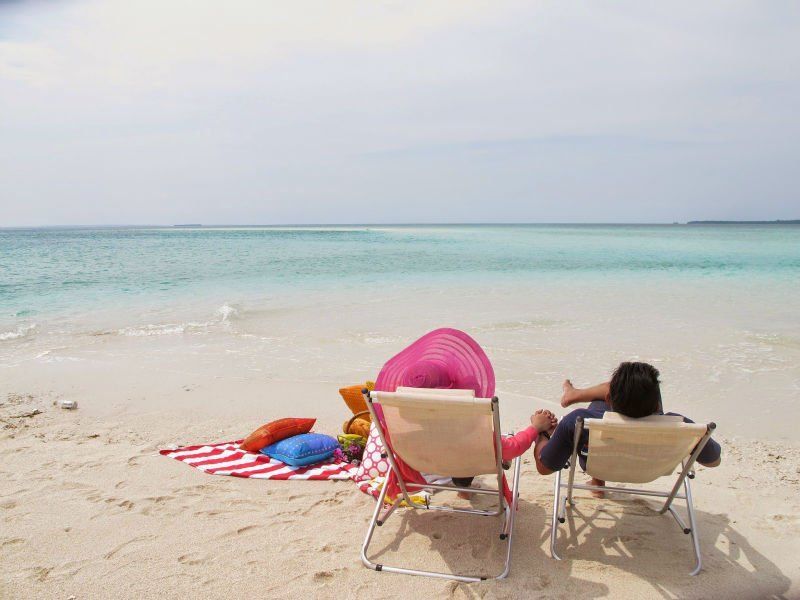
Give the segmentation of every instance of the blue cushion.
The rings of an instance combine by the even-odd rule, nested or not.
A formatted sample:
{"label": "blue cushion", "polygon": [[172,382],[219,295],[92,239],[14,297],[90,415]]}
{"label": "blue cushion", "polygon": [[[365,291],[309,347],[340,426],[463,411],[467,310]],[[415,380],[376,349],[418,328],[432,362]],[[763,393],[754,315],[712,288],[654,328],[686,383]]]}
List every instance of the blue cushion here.
{"label": "blue cushion", "polygon": [[306,433],[287,438],[274,443],[259,451],[263,454],[292,466],[305,466],[323,461],[331,457],[339,444],[337,440],[330,436],[317,433]]}

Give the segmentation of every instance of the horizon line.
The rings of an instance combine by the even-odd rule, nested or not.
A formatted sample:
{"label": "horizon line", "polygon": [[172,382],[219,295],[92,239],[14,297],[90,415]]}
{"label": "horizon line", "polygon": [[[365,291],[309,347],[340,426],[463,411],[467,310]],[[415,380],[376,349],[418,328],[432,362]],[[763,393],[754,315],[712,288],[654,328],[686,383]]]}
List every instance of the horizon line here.
{"label": "horizon line", "polygon": [[53,224],[0,226],[0,230],[43,229],[132,228],[198,229],[203,228],[269,228],[334,227],[402,227],[421,226],[425,227],[440,226],[516,226],[539,225],[568,226],[585,225],[623,226],[639,225],[644,226],[665,226],[703,224],[800,224],[800,219],[780,219],[764,220],[750,219],[736,220],[714,219],[683,221],[644,221],[640,222],[608,221],[520,221],[516,222],[496,221],[453,221],[387,222],[357,222],[271,223],[250,224],[236,223],[183,223],[157,224],[153,223],[83,224]]}

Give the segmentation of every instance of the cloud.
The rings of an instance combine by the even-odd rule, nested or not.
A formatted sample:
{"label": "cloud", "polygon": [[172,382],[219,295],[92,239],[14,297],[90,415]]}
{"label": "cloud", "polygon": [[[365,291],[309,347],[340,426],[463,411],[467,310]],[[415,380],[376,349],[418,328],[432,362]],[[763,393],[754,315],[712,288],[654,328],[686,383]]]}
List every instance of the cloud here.
{"label": "cloud", "polygon": [[795,216],[800,129],[795,107],[800,101],[800,16],[796,3],[709,2],[646,6],[636,2],[329,2],[81,0],[0,4],[0,223],[265,222],[472,220],[501,215],[503,220],[682,220],[702,216],[765,218]]}
{"label": "cloud", "polygon": [[[61,60],[32,64],[30,71],[38,67],[37,79],[51,82],[60,74],[62,83],[71,82],[145,89],[183,83],[202,85],[204,75],[224,76],[266,67],[295,55],[349,49],[365,51],[376,48],[388,48],[437,31],[454,23],[476,19],[492,5],[488,2],[336,2],[314,1],[284,2],[249,0],[227,3],[204,0],[143,0],[138,2],[96,1],[65,3],[57,7],[37,5],[35,11],[41,20],[38,24],[25,23],[22,38],[37,38],[37,42],[8,44],[5,63],[18,62],[45,51],[38,40],[47,40],[49,58],[58,55]],[[11,4],[4,10],[22,12],[28,7]]]}
{"label": "cloud", "polygon": [[54,52],[46,46],[35,43],[24,43],[4,41],[0,40],[0,80],[9,80],[23,82],[38,87],[43,87],[52,82],[52,77],[56,70],[56,57]]}

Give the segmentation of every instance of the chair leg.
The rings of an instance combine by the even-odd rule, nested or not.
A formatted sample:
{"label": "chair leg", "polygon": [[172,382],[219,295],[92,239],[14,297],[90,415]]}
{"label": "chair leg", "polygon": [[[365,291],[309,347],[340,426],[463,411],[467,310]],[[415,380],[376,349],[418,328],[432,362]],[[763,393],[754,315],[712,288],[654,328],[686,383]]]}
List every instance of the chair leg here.
{"label": "chair leg", "polygon": [[551,539],[550,548],[552,559],[561,560],[561,558],[556,551],[556,544],[559,519],[559,511],[561,503],[561,470],[556,472],[554,487],[554,495],[551,530]]}
{"label": "chair leg", "polygon": [[514,475],[511,488],[512,502],[508,509],[507,521],[504,527],[505,538],[507,543],[505,564],[503,572],[495,578],[498,579],[504,579],[510,572],[513,534],[515,516],[518,509],[519,489],[519,484],[521,469],[521,459],[517,458],[514,465]]}
{"label": "chair leg", "polygon": [[387,487],[386,482],[384,482],[375,507],[372,518],[369,524],[368,530],[364,541],[362,545],[361,554],[361,558],[362,562],[365,566],[374,570],[379,570],[377,564],[370,561],[367,557],[367,550],[370,543],[381,512],[383,510]]}
{"label": "chair leg", "polygon": [[[519,493],[519,479],[521,464],[516,458],[514,462],[511,463],[512,468],[512,482],[511,486],[512,502],[517,502]],[[506,504],[503,523],[502,533],[500,537],[502,539],[507,539],[510,535],[513,528],[513,523],[511,507]]]}
{"label": "chair leg", "polygon": [[693,500],[689,480],[687,477],[684,481],[684,485],[689,523],[690,533],[696,560],[695,568],[691,571],[690,575],[695,576],[702,570],[702,560],[699,542],[699,534],[697,530],[697,525],[694,511]]}
{"label": "chair leg", "polygon": [[382,515],[380,515],[376,522],[376,526],[382,526],[400,504],[401,502],[398,497],[391,505]]}
{"label": "chair leg", "polygon": [[[702,560],[692,495],[689,478],[683,480],[688,517],[688,526],[683,521],[672,504],[673,496],[658,512],[663,513],[669,511],[683,531],[690,535],[696,561],[695,567],[690,574],[695,577],[702,569]],[[556,546],[559,523],[563,523],[565,519],[566,506],[569,499],[569,490],[564,492],[561,481],[562,470],[555,473],[554,490],[554,496],[552,514],[550,550],[553,558],[557,560],[562,560],[556,550]],[[617,488],[620,492],[634,495],[638,492],[645,492],[645,490],[628,490]]]}
{"label": "chair leg", "polygon": [[[370,561],[367,554],[376,526],[383,523],[388,516],[392,513],[399,500],[383,514],[383,519],[381,519],[387,488],[385,484],[382,488],[361,549],[361,561],[368,568],[381,572],[389,572],[412,575],[425,576],[464,582],[478,582],[490,579],[500,579],[506,577],[510,569],[511,543],[514,521],[514,515],[517,508],[517,498],[520,466],[518,465],[515,471],[514,487],[512,491],[512,504],[511,511],[508,517],[508,529],[506,557],[504,570],[497,576],[492,577],[482,576],[467,576],[455,574],[395,567]],[[472,513],[479,516],[486,516],[479,513]],[[417,508],[413,504],[410,508]],[[502,511],[502,507],[498,510]]]}

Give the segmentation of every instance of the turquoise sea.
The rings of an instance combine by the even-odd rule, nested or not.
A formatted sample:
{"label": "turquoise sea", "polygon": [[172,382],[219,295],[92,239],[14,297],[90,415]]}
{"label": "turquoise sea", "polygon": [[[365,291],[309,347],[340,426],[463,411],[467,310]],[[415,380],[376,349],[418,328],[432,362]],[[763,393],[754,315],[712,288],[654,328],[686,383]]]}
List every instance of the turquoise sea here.
{"label": "turquoise sea", "polygon": [[670,408],[700,418],[714,419],[731,435],[752,426],[747,408],[758,402],[763,435],[791,436],[800,413],[800,225],[576,225],[376,226],[326,227],[81,228],[0,230],[0,372],[9,390],[63,388],[65,380],[82,387],[111,373],[151,381],[172,377],[230,383],[249,382],[257,389],[271,381],[316,381],[335,389],[344,382],[372,379],[384,361],[430,329],[449,325],[469,332],[488,350],[503,396],[518,406],[555,401],[566,376],[584,384],[600,381],[622,360],[645,360],[659,367]]}
{"label": "turquoise sea", "polygon": [[800,279],[800,225],[510,225],[416,226],[140,228],[68,228],[0,229],[0,322],[12,326],[21,319],[165,302],[211,295],[251,295],[278,294],[285,290],[317,290],[412,283],[460,282],[460,284],[570,279],[590,280],[675,279],[763,280],[788,283]]}

